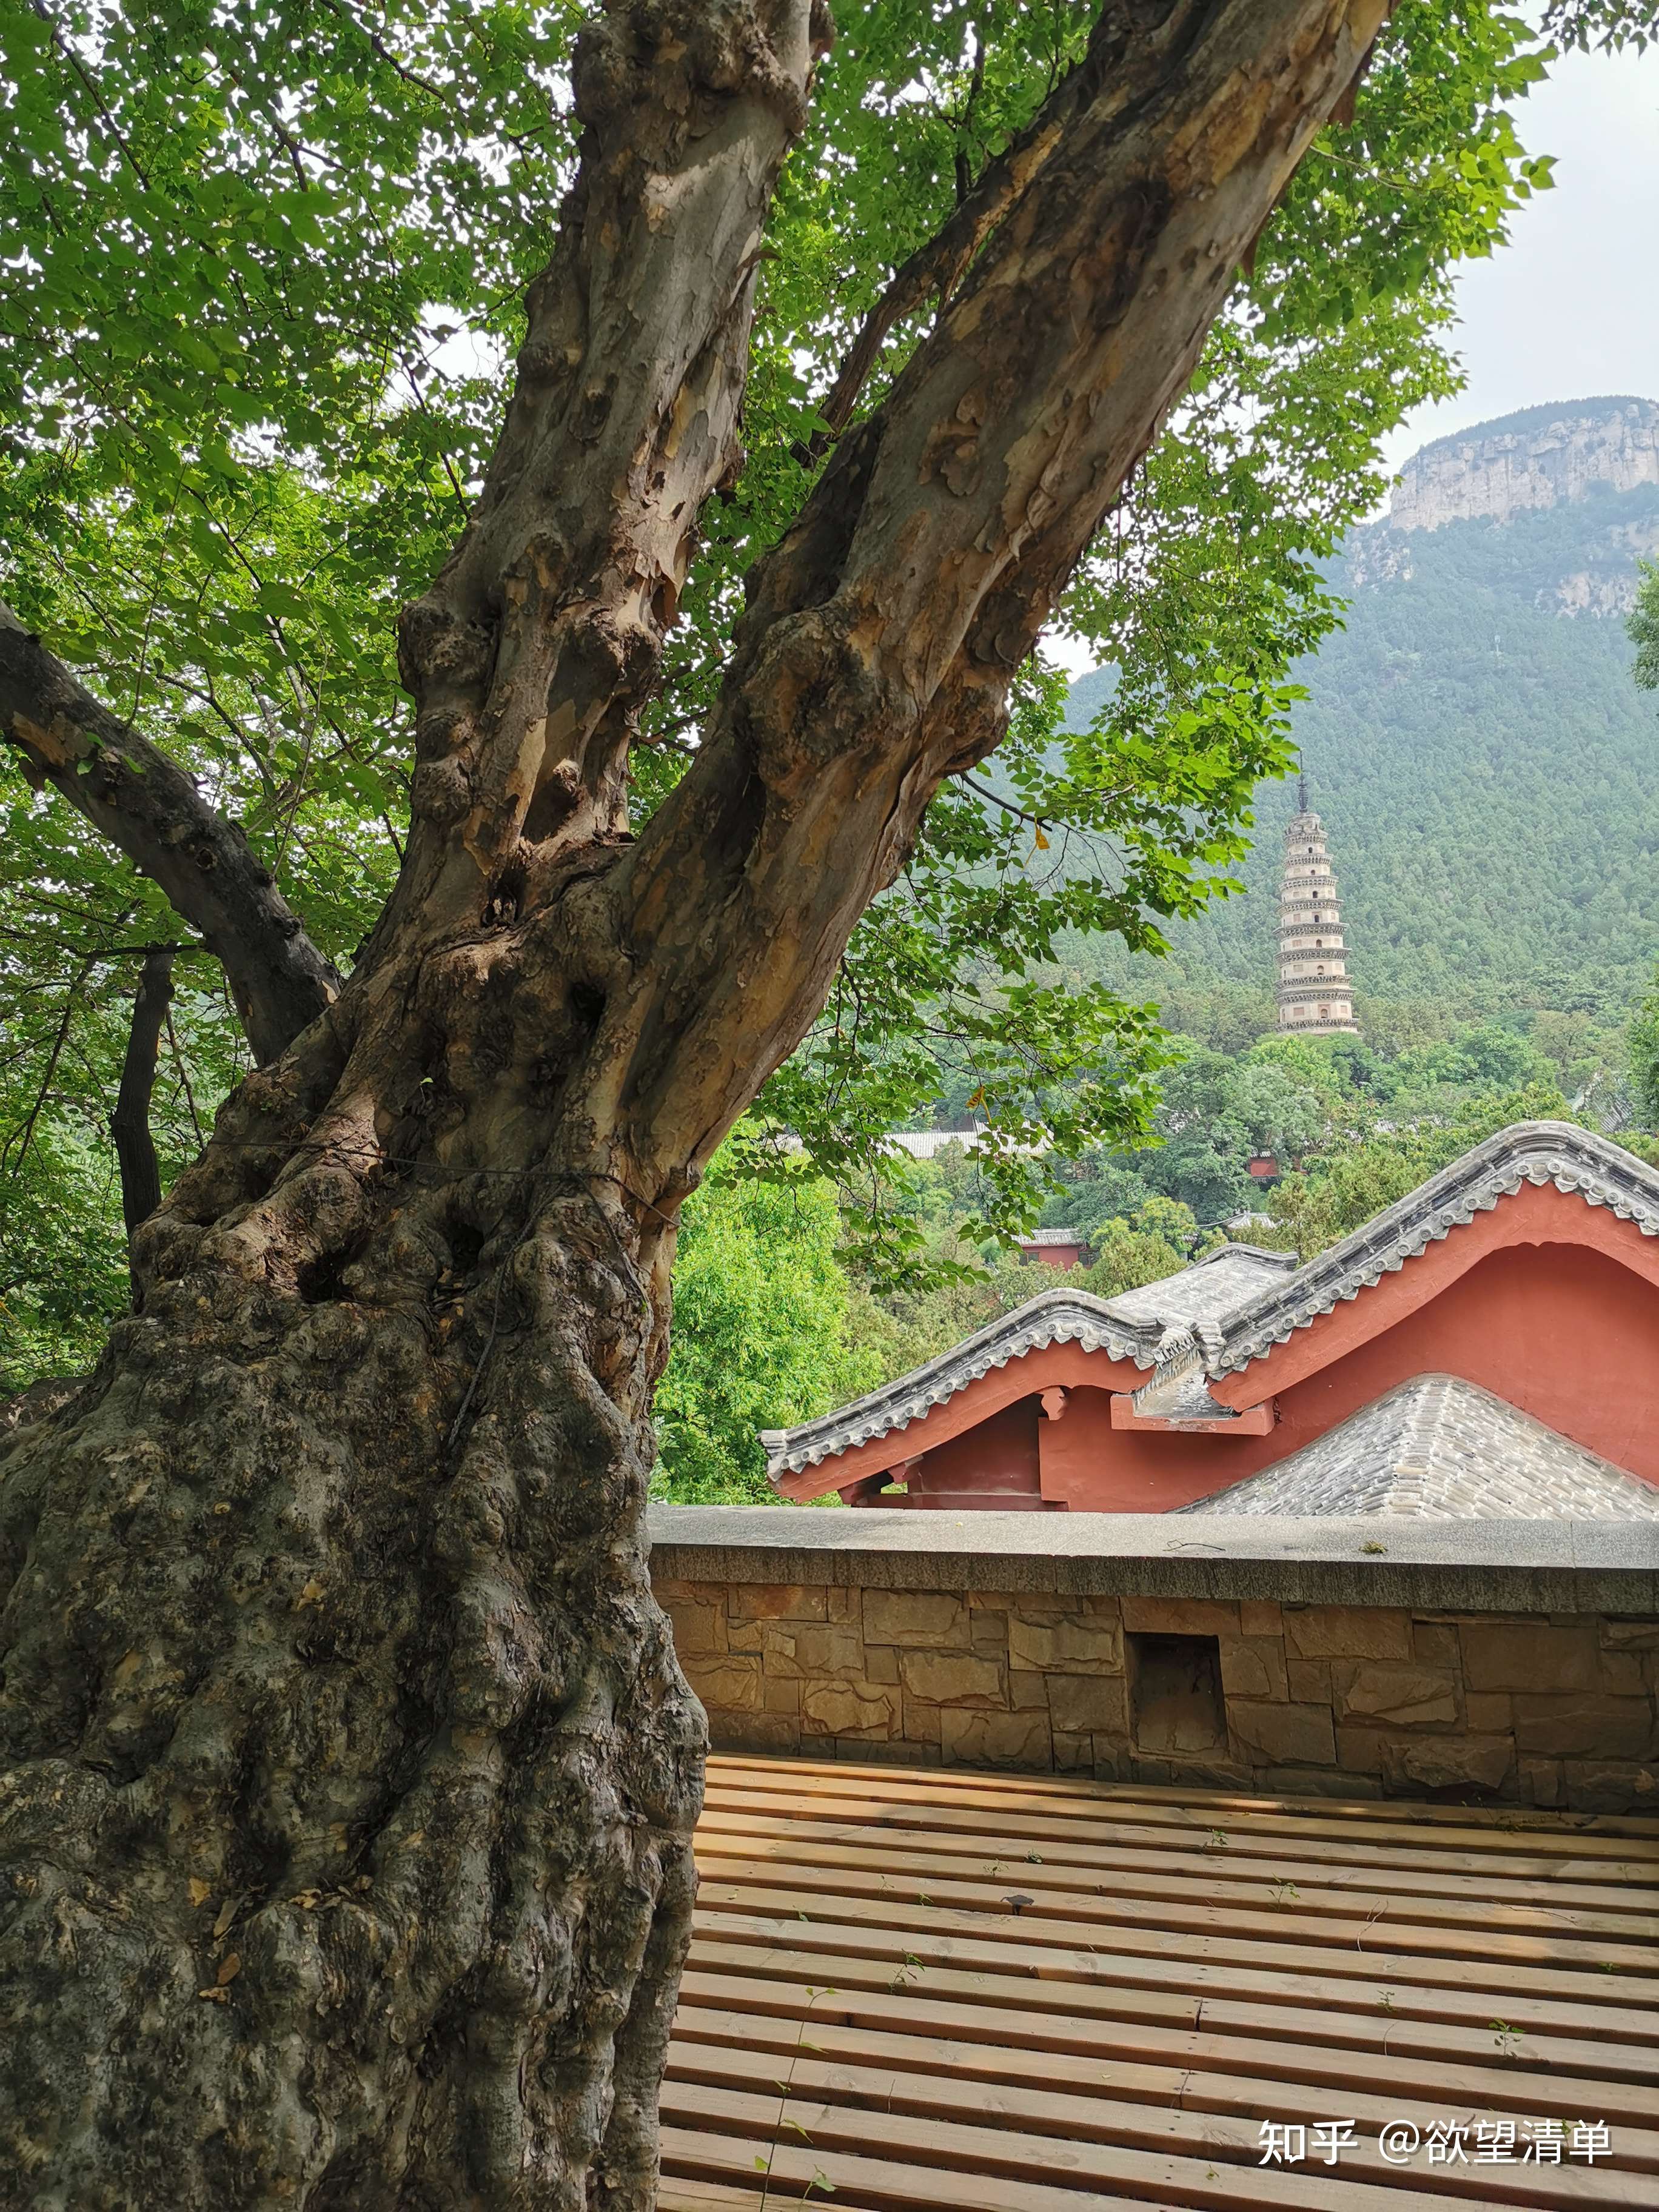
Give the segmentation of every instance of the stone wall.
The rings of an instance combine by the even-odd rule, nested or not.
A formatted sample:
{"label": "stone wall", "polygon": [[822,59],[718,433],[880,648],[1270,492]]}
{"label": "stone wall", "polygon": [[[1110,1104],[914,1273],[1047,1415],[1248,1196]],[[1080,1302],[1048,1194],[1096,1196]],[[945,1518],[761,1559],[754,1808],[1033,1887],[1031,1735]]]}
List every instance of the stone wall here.
{"label": "stone wall", "polygon": [[1599,1811],[1659,1811],[1659,1616],[1605,1613],[1455,1612],[1412,1607],[991,1589],[891,1589],[848,1579],[816,1583],[688,1578],[665,1557],[655,1587],[672,1617],[683,1664],[707,1708],[715,1747],[1088,1773],[1101,1778],[1352,1796],[1437,1795]]}

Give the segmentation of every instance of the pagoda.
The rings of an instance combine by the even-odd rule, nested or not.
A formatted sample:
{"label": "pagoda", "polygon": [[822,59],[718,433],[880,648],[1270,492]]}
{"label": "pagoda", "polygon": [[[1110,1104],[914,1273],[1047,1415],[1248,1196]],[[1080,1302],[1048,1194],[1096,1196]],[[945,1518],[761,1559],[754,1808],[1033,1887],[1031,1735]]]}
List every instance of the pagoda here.
{"label": "pagoda", "polygon": [[1316,1035],[1357,1031],[1346,966],[1345,943],[1336,890],[1320,817],[1309,808],[1306,775],[1299,779],[1298,810],[1286,827],[1280,898],[1277,1019],[1280,1031]]}

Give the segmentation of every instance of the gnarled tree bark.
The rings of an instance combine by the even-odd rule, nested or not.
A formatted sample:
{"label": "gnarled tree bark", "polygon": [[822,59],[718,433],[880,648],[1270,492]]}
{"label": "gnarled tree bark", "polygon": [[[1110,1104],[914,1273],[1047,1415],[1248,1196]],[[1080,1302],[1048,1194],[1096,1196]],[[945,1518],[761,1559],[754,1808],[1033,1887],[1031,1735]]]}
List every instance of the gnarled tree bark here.
{"label": "gnarled tree bark", "polygon": [[885,404],[845,437],[791,532],[756,571],[728,677],[693,767],[635,843],[625,824],[623,765],[708,492],[732,466],[754,274],[768,204],[825,32],[805,0],[641,0],[611,9],[578,53],[583,155],[553,264],[533,293],[514,398],[485,489],[453,560],[404,623],[403,671],[418,706],[413,824],[399,888],[339,999],[227,1103],[209,1149],[132,1242],[139,1300],[87,1392],[17,1437],[0,1469],[3,1632],[0,2032],[11,2055],[0,2115],[0,2202],[104,2212],[158,2203],[331,2212],[647,2207],[653,2197],[656,2088],[689,1922],[703,1729],[646,1581],[642,1516],[678,1209],[720,1137],[805,1030],[860,913],[896,868],[938,783],[995,745],[1014,669],[1194,360],[1240,257],[1377,28],[1382,0],[1167,0],[1105,9],[1046,157],[1017,188]]}

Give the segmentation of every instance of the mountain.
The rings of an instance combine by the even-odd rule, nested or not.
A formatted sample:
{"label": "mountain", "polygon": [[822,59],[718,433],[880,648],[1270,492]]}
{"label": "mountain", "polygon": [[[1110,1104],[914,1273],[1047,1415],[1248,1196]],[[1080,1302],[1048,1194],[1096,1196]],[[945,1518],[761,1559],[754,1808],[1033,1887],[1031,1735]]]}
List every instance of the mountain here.
{"label": "mountain", "polygon": [[[1544,1007],[1622,1016],[1659,956],[1659,704],[1632,684],[1625,624],[1642,558],[1659,556],[1659,405],[1621,397],[1536,408],[1435,441],[1405,465],[1388,515],[1349,536],[1332,580],[1349,605],[1345,626],[1295,672],[1310,696],[1297,712],[1295,731],[1343,896],[1350,973],[1362,994],[1474,1015]],[[1177,981],[1272,985],[1273,891],[1291,787],[1265,785],[1258,796],[1256,848],[1244,873],[1250,892],[1175,933]],[[1073,687],[1070,715],[1080,720],[1097,709],[1110,678],[1098,671]]]}

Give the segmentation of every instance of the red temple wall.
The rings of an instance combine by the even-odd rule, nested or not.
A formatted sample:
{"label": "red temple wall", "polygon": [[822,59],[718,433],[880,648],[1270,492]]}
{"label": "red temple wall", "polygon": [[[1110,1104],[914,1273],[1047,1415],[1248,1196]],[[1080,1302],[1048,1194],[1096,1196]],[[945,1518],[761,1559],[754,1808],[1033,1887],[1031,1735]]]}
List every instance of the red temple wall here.
{"label": "red temple wall", "polygon": [[1110,1425],[1110,1393],[1086,1388],[1071,1393],[1060,1420],[1042,1419],[1038,1431],[1043,1498],[1071,1509],[1158,1514],[1193,1503],[1285,1455],[1280,1432],[1236,1437],[1205,1433],[1114,1430]]}
{"label": "red temple wall", "polygon": [[[1492,1253],[1422,1307],[1276,1395],[1279,1421],[1267,1436],[1231,1438],[1209,1433],[1113,1431],[1107,1392],[1074,1389],[1059,1422],[1042,1420],[1038,1431],[1043,1496],[1076,1510],[1162,1512],[1193,1502],[1286,1457],[1400,1382],[1421,1373],[1449,1372],[1479,1384],[1615,1463],[1659,1483],[1659,1290],[1601,1252],[1575,1244],[1514,1247]],[[1271,1360],[1254,1370],[1265,1383]]]}
{"label": "red temple wall", "polygon": [[1284,1451],[1300,1447],[1410,1375],[1447,1371],[1473,1381],[1616,1464],[1659,1483],[1659,1289],[1601,1252],[1581,1245],[1541,1244],[1495,1252],[1439,1296],[1385,1332],[1278,1395]]}
{"label": "red temple wall", "polygon": [[776,1486],[785,1498],[809,1499],[893,1469],[926,1452],[928,1456],[952,1439],[981,1428],[992,1414],[1052,1386],[1072,1388],[1087,1384],[1132,1392],[1149,1378],[1132,1360],[1115,1358],[1103,1350],[1087,1351],[1073,1341],[993,1368],[921,1418],[836,1456],[781,1477]]}
{"label": "red temple wall", "polygon": [[1039,1431],[1043,1425],[1037,1398],[1027,1396],[989,1416],[985,1421],[926,1453],[910,1469],[908,1502],[914,1506],[943,1509],[967,1505],[1005,1510],[1042,1507],[1043,1500],[1040,1486]]}
{"label": "red temple wall", "polygon": [[1346,1300],[1243,1370],[1219,1379],[1212,1388],[1219,1401],[1241,1410],[1332,1367],[1339,1358],[1428,1309],[1451,1285],[1498,1253],[1510,1253],[1524,1271],[1537,1268],[1540,1286],[1550,1265],[1537,1257],[1540,1247],[1569,1248],[1603,1253],[1627,1271],[1625,1295],[1639,1309],[1647,1287],[1659,1289],[1659,1239],[1644,1237],[1635,1225],[1555,1187],[1523,1184],[1517,1192],[1449,1233],[1352,1298]]}
{"label": "red temple wall", "polygon": [[1060,1270],[1068,1269],[1080,1263],[1085,1248],[1082,1242],[1040,1245],[1023,1244],[1019,1248],[1023,1258]]}

